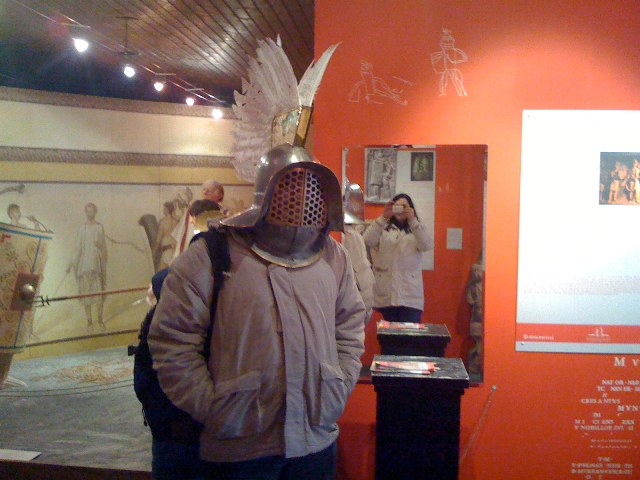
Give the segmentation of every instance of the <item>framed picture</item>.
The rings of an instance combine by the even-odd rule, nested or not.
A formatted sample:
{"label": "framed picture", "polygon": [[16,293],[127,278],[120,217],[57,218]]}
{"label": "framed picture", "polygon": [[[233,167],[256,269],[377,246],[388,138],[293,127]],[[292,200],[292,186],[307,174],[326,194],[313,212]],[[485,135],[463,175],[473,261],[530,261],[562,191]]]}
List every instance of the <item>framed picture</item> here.
{"label": "framed picture", "polygon": [[435,151],[418,151],[416,152],[411,152],[410,181],[434,181],[434,169]]}
{"label": "framed picture", "polygon": [[372,203],[387,203],[392,199],[396,192],[397,162],[397,150],[394,148],[365,148],[365,202]]}
{"label": "framed picture", "polygon": [[640,205],[640,152],[600,152],[600,168],[599,205]]}

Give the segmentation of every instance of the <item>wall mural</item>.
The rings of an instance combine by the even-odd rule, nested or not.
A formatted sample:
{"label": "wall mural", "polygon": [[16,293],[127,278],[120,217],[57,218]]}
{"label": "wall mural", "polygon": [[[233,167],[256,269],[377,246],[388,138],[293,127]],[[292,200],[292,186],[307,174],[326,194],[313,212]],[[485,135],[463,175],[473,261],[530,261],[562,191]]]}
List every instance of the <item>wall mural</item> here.
{"label": "wall mural", "polygon": [[[384,104],[390,101],[405,106],[409,103],[403,95],[405,87],[413,87],[414,82],[395,76],[391,76],[389,82],[374,72],[373,64],[366,59],[362,59],[360,63],[360,79],[353,84],[347,96],[349,102],[358,103],[363,101],[369,104]],[[431,53],[430,58],[432,69],[439,76],[438,91],[440,96],[446,96],[452,84],[457,96],[467,96],[462,71],[457,66],[468,61],[469,57],[465,51],[455,46],[455,39],[450,29],[442,28],[440,37],[439,50]]]}
{"label": "wall mural", "polygon": [[[48,305],[36,307],[30,344],[35,344],[92,335],[137,330],[146,309],[146,288],[153,273],[170,263],[176,243],[171,237],[171,233],[184,217],[188,204],[200,190],[200,185],[81,184],[75,183],[24,182],[20,183],[0,183],[0,222],[41,231],[51,230],[55,234],[48,251],[48,261],[40,287],[40,295],[53,300]],[[252,186],[232,186],[225,186],[225,207],[234,212],[246,208],[251,202]],[[104,291],[117,293],[102,295],[91,294]],[[74,297],[65,301],[63,297]]]}
{"label": "wall mural", "polygon": [[441,33],[440,44],[440,50],[431,54],[431,62],[434,72],[440,76],[439,89],[439,96],[445,96],[450,82],[454,86],[458,96],[468,96],[464,86],[462,73],[457,67],[457,65],[468,61],[468,55],[462,50],[455,47],[455,40],[450,29],[443,28]]}
{"label": "wall mural", "polygon": [[[360,78],[352,87],[348,95],[348,101],[356,103],[363,101],[367,103],[382,104],[389,100],[403,106],[407,106],[408,101],[402,97],[403,89],[391,86],[381,77],[374,73],[372,64],[366,60],[361,60],[360,67]],[[393,79],[406,85],[413,86],[412,82],[394,76]]]}

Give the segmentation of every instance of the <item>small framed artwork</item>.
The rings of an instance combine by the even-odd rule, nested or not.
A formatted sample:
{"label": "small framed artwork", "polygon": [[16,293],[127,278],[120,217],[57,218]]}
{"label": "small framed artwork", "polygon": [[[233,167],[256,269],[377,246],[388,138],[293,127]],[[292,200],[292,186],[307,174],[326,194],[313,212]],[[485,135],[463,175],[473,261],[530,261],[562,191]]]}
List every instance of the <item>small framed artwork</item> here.
{"label": "small framed artwork", "polygon": [[365,148],[365,201],[369,203],[387,203],[392,199],[396,192],[397,158],[397,150],[394,148]]}
{"label": "small framed artwork", "polygon": [[434,171],[435,151],[416,151],[411,153],[411,160],[410,181],[434,181]]}
{"label": "small framed artwork", "polygon": [[599,201],[599,205],[640,205],[640,152],[600,152],[600,170]]}

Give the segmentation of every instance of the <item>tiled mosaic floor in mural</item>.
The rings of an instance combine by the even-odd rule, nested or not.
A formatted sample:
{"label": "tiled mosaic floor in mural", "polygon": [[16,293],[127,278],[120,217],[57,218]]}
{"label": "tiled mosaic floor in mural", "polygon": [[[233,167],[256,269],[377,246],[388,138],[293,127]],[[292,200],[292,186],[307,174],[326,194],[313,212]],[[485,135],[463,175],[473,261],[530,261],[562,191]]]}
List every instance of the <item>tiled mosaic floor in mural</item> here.
{"label": "tiled mosaic floor in mural", "polygon": [[151,453],[151,438],[149,430],[143,425],[140,405],[135,395],[132,384],[133,357],[127,356],[126,346],[75,354],[18,361],[14,361],[11,367],[10,376],[25,383],[27,387],[11,387],[0,390],[0,449],[42,452],[32,462],[66,465],[75,465],[146,471],[150,470]]}

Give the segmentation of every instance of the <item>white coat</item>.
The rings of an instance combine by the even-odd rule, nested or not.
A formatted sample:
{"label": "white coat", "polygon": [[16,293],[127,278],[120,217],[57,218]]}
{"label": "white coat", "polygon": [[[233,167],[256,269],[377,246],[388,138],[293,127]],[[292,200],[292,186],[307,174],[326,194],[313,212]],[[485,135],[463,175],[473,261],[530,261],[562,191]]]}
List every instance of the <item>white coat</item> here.
{"label": "white coat", "polygon": [[374,307],[404,306],[414,308],[422,311],[424,307],[424,295],[422,273],[422,254],[432,248],[432,242],[423,225],[415,218],[409,221],[410,234],[401,230],[381,216],[371,223],[363,235],[365,243],[371,250],[375,280],[374,297]]}
{"label": "white coat", "polygon": [[188,412],[205,426],[200,439],[200,456],[207,461],[237,462],[273,455],[297,457],[320,451],[329,446],[338,436],[337,422],[359,377],[361,366],[360,357],[364,351],[365,308],[357,289],[351,264],[344,248],[330,237],[326,238],[322,255],[314,264],[299,268],[289,268],[269,263],[256,256],[241,240],[229,236],[231,270],[220,291],[210,344],[210,357],[207,364],[202,354],[210,317],[209,310],[213,281],[207,247],[203,240],[195,242],[175,260],[165,281],[149,334],[148,341],[161,387],[176,406]]}
{"label": "white coat", "polygon": [[375,279],[368,256],[366,246],[361,234],[357,231],[356,227],[349,225],[345,225],[343,245],[349,254],[355,275],[355,279],[360,293],[367,310],[367,321],[369,320],[373,309]]}

